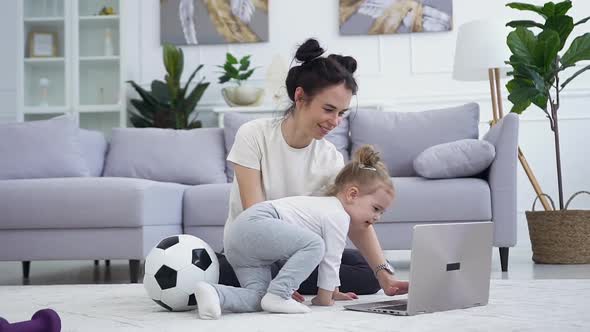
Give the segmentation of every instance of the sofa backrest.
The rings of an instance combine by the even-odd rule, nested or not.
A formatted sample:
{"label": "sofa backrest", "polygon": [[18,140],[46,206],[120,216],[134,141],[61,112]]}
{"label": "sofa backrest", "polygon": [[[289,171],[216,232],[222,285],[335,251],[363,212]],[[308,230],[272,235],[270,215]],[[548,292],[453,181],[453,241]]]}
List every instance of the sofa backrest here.
{"label": "sofa backrest", "polygon": [[[262,114],[226,113],[223,120],[224,126],[225,149],[226,157],[233,145],[236,133],[240,126],[249,121],[264,117],[278,117],[282,116],[282,112],[274,112],[276,113]],[[349,160],[349,147],[350,143],[349,134],[349,128],[348,119],[344,118],[340,125],[329,133],[326,137],[326,139],[335,145],[337,149],[341,152],[344,158],[345,162]],[[226,171],[228,182],[232,182],[234,174],[232,162],[226,161]]]}
{"label": "sofa backrest", "polygon": [[352,147],[351,155],[363,144],[371,144],[375,146],[387,166],[391,176],[416,176],[413,166],[413,161],[417,155],[429,147],[439,144],[469,138],[477,139],[479,134],[479,106],[475,102],[460,106],[419,112],[394,112],[361,110],[350,116],[350,127]]}
{"label": "sofa backrest", "polygon": [[104,135],[100,132],[83,129],[79,129],[79,139],[82,156],[86,162],[90,173],[89,175],[95,177],[100,177],[103,171],[106,151],[108,145]]}
{"label": "sofa backrest", "polygon": [[112,134],[105,163],[104,176],[119,177],[133,177],[165,182],[171,182],[192,185],[220,183],[226,183],[225,166],[225,151],[223,141],[223,128],[206,128],[187,130],[182,130],[151,128],[114,128]]}

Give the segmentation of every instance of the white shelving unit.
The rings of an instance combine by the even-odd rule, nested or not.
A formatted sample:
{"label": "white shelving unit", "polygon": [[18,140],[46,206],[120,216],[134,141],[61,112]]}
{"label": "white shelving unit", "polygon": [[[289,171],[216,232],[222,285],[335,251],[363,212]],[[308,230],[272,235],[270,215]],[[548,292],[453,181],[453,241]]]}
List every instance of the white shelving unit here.
{"label": "white shelving unit", "polygon": [[[125,71],[121,44],[122,26],[121,0],[20,0],[18,36],[19,41],[17,87],[18,108],[17,120],[26,121],[49,118],[58,115],[68,113],[74,114],[82,128],[100,130],[108,134],[111,128],[127,126],[124,95],[124,75]],[[57,54],[52,57],[32,57],[29,51],[32,32],[48,32],[57,37]],[[114,15],[97,15],[104,6],[114,8]],[[41,85],[41,79],[49,83],[45,93]]]}

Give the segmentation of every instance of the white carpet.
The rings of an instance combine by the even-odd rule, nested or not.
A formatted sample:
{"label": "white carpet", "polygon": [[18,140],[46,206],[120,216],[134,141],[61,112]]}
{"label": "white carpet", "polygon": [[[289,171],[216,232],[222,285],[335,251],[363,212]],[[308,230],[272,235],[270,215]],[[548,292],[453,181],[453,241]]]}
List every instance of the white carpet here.
{"label": "white carpet", "polygon": [[[240,314],[224,314],[220,321],[204,321],[199,319],[194,311],[175,313],[165,311],[148,298],[141,284],[121,285],[0,286],[0,315],[11,322],[29,319],[36,310],[49,307],[57,311],[62,319],[62,331],[231,331],[317,331],[322,330],[345,331],[557,331],[588,331],[590,327],[590,280],[492,280],[490,303],[483,307],[406,317],[402,317],[345,311],[341,306],[345,302],[339,302],[333,307],[312,307],[312,314],[290,315],[260,313]],[[356,303],[391,299],[381,294],[360,297]]]}

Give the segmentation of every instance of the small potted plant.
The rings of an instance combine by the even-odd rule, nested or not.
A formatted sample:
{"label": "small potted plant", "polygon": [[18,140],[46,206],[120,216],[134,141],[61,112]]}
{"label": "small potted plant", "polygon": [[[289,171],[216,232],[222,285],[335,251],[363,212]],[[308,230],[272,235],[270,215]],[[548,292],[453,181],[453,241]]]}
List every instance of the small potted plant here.
{"label": "small potted plant", "polygon": [[149,127],[183,129],[189,129],[200,128],[202,125],[201,121],[196,119],[197,115],[196,107],[210,83],[203,78],[191,89],[191,82],[203,65],[199,65],[192,73],[185,84],[181,85],[181,78],[184,67],[184,57],[182,49],[166,43],[163,48],[163,60],[166,71],[165,80],[153,80],[151,84],[151,90],[146,90],[132,80],[128,81],[142,99],[131,99],[131,103],[135,108],[128,110],[130,123],[135,127],[140,128]]}
{"label": "small potted plant", "polygon": [[258,105],[263,101],[264,89],[245,84],[244,83],[252,74],[256,68],[250,68],[250,55],[246,55],[239,60],[229,52],[226,55],[226,61],[223,66],[217,66],[223,70],[222,74],[219,78],[219,83],[223,84],[227,82],[234,82],[237,86],[222,88],[222,94],[227,104],[231,106],[251,106]]}

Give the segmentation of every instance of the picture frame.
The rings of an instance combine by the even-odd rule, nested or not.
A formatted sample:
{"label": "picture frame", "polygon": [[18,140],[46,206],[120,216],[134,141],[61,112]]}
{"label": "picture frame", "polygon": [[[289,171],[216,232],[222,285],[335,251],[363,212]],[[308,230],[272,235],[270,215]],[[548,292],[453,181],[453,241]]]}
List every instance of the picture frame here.
{"label": "picture frame", "polygon": [[53,32],[41,31],[31,31],[28,36],[28,45],[29,57],[57,57],[57,33]]}

